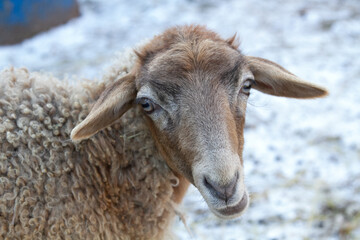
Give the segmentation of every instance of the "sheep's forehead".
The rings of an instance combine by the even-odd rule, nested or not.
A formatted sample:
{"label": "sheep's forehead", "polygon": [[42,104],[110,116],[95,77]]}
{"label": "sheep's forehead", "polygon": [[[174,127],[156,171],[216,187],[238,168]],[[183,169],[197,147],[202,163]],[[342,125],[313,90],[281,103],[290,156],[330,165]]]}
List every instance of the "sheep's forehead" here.
{"label": "sheep's forehead", "polygon": [[242,55],[237,51],[222,42],[217,42],[207,39],[196,43],[192,42],[182,42],[174,45],[166,51],[158,53],[147,65],[147,75],[149,75],[148,79],[167,81],[172,81],[174,80],[179,81],[179,79],[188,80],[199,80],[198,78],[194,78],[194,73],[202,73],[203,77],[200,79],[219,79],[225,74],[232,71],[240,66],[244,61]]}

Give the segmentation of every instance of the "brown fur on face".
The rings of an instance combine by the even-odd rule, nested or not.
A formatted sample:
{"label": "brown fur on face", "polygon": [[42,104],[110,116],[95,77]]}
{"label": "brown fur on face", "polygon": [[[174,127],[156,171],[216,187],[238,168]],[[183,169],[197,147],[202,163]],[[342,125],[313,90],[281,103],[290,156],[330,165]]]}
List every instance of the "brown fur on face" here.
{"label": "brown fur on face", "polygon": [[[139,58],[136,74],[136,86],[138,93],[137,99],[147,98],[151,100],[157,106],[157,111],[147,116],[147,122],[160,153],[173,171],[182,176],[199,188],[209,205],[215,212],[226,204],[230,206],[238,206],[243,197],[245,201],[240,210],[246,208],[248,202],[247,195],[243,182],[242,158],[243,140],[243,132],[247,95],[240,94],[241,87],[249,71],[244,57],[236,47],[234,37],[227,41],[221,39],[214,33],[199,27],[188,26],[186,27],[170,29],[161,36],[156,37],[138,53]],[[203,185],[205,179],[221,186],[227,186],[233,181],[236,175],[236,189],[230,190],[237,193],[225,201],[214,198]]]}
{"label": "brown fur on face", "polygon": [[[236,48],[234,37],[227,41],[222,40],[216,34],[198,26],[189,26],[181,28],[174,28],[167,31],[162,35],[156,37],[138,53],[140,70],[136,83],[138,89],[149,84],[163,104],[170,99],[181,108],[172,114],[174,119],[169,125],[169,134],[157,130],[153,121],[149,121],[150,127],[167,162],[174,171],[186,176],[190,181],[194,182],[191,170],[192,164],[199,154],[197,151],[202,147],[193,148],[197,145],[196,129],[192,127],[202,120],[196,118],[192,121],[183,110],[191,108],[193,115],[197,115],[202,111],[194,101],[202,99],[204,107],[209,100],[213,105],[219,105],[220,109],[225,103],[223,110],[216,113],[204,112],[203,119],[218,115],[220,122],[226,121],[226,128],[233,151],[241,155],[242,143],[237,135],[237,130],[235,121],[236,109],[238,105],[236,96],[238,87],[241,66],[245,64],[244,58]],[[214,121],[210,118],[210,122],[206,123],[210,128]],[[210,105],[206,107],[210,111],[214,108]],[[230,95],[232,102],[228,103]],[[222,92],[221,97],[218,92]]]}

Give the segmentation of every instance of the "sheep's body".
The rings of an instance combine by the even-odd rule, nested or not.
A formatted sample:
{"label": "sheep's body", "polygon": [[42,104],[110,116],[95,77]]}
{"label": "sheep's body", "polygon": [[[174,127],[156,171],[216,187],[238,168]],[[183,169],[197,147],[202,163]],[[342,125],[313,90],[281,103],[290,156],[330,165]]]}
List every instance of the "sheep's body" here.
{"label": "sheep's body", "polygon": [[[72,86],[42,74],[31,74],[23,69],[7,69],[0,74],[0,238],[35,239],[53,238],[64,239],[159,239],[163,237],[174,213],[174,203],[180,202],[190,182],[197,187],[212,211],[219,217],[228,219],[239,216],[248,208],[249,198],[244,181],[242,151],[244,142],[243,135],[247,99],[252,85],[257,90],[277,96],[300,98],[324,97],[327,93],[325,89],[303,81],[279,65],[266,59],[241,55],[234,37],[224,41],[215,33],[203,27],[190,25],[171,28],[141,47],[137,54],[132,53],[114,66],[103,79],[102,83],[85,81],[88,86]],[[75,144],[69,140],[70,136],[73,141],[82,141]]]}
{"label": "sheep's body", "polygon": [[134,55],[120,62],[106,75],[101,83],[86,81],[82,83],[88,87],[67,84],[52,77],[36,73],[30,73],[25,69],[5,69],[0,74],[0,239],[13,239],[146,239],[161,238],[171,218],[174,214],[173,207],[171,179],[176,178],[157,153],[154,143],[137,108],[132,108],[115,124],[88,140],[75,144],[69,139],[72,128],[86,117],[92,104],[104,89],[118,76],[127,73],[134,61]]}

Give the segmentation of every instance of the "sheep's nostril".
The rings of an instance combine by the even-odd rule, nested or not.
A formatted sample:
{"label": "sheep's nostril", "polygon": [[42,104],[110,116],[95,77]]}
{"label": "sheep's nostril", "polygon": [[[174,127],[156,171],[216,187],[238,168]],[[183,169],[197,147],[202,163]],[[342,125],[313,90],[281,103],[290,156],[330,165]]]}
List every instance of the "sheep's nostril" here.
{"label": "sheep's nostril", "polygon": [[209,180],[209,179],[205,177],[204,180],[204,185],[210,190],[211,194],[223,200],[226,200],[225,189],[222,188],[213,182]]}
{"label": "sheep's nostril", "polygon": [[235,177],[228,183],[224,185],[217,184],[217,183],[211,180],[210,179],[210,178],[205,176],[204,179],[204,185],[209,189],[212,194],[216,196],[220,199],[227,201],[235,192],[236,188],[236,184],[238,179],[238,173],[236,173]]}

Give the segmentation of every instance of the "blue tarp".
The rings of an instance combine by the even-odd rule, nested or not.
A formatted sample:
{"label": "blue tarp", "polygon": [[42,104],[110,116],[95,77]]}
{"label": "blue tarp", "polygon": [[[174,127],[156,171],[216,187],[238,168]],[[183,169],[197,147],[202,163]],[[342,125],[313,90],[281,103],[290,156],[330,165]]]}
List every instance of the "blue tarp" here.
{"label": "blue tarp", "polygon": [[0,0],[0,44],[17,42],[38,32],[43,31],[57,25],[61,24],[74,17],[79,15],[78,8],[76,0]]}
{"label": "blue tarp", "polygon": [[54,0],[2,0],[0,3],[0,24],[29,24],[34,17],[46,20],[49,12],[53,12],[56,8],[58,12],[71,9],[76,4],[75,0],[62,0],[58,1]]}

